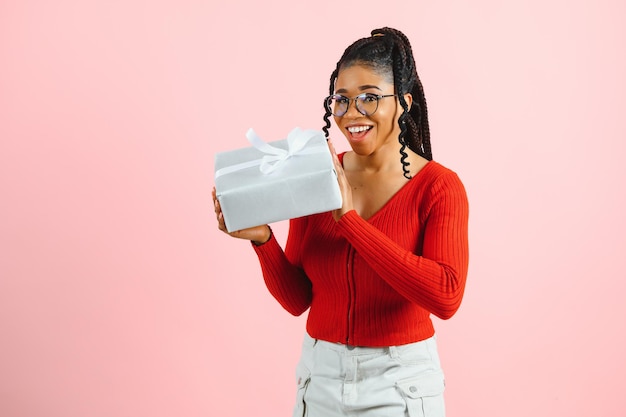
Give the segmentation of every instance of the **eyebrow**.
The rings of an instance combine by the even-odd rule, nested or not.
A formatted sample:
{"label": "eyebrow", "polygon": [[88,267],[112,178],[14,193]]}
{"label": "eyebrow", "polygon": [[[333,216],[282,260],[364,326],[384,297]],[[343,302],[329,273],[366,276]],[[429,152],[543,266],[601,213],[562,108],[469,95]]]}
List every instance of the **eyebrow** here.
{"label": "eyebrow", "polygon": [[[360,91],[362,91],[370,89],[376,89],[382,92],[382,89],[375,85],[363,85],[358,87]],[[335,91],[337,92],[335,93],[345,93],[348,91],[345,89],[340,89]]]}

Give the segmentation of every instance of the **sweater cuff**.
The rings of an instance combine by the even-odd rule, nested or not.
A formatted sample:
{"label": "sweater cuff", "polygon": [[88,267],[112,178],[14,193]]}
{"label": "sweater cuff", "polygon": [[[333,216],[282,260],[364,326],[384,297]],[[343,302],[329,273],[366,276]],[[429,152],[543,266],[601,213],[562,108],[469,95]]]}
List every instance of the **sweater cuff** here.
{"label": "sweater cuff", "polygon": [[270,236],[269,240],[263,243],[258,245],[251,241],[249,242],[253,248],[258,255],[273,255],[281,253],[282,249],[277,241],[273,232],[270,227]]}
{"label": "sweater cuff", "polygon": [[338,229],[342,235],[352,235],[356,229],[362,229],[367,222],[354,210],[350,210],[341,217],[337,223]]}

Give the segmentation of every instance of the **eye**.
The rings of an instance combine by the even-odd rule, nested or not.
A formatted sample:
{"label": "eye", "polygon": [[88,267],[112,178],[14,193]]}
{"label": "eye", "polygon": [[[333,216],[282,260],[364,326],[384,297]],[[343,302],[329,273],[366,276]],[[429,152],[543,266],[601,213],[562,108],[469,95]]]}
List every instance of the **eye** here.
{"label": "eye", "polygon": [[349,99],[346,97],[339,95],[335,95],[331,98],[339,104],[345,104],[349,103]]}
{"label": "eye", "polygon": [[378,96],[374,94],[370,93],[366,93],[361,96],[362,101],[366,103],[369,103],[378,101]]}

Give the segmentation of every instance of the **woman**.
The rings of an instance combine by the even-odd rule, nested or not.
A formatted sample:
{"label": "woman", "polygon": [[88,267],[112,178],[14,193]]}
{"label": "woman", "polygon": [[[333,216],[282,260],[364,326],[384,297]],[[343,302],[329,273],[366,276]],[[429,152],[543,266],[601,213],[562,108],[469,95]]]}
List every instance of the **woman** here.
{"label": "woman", "polygon": [[[235,237],[251,240],[258,255],[267,287],[285,309],[296,316],[309,309],[301,360],[297,368],[298,396],[293,416],[323,417],[346,416],[444,416],[444,378],[438,357],[435,334],[430,313],[447,320],[458,310],[463,295],[468,265],[468,205],[464,188],[456,174],[432,160],[426,104],[409,41],[402,32],[389,28],[373,30],[371,37],[360,39],[346,49],[330,79],[330,95],[325,101],[325,132],[327,137],[331,114],[353,150],[338,156],[329,140],[343,199],[343,207],[334,211],[291,220],[287,243],[283,252],[267,224],[229,234]],[[215,208],[220,230],[226,231],[220,207],[214,193]]]}

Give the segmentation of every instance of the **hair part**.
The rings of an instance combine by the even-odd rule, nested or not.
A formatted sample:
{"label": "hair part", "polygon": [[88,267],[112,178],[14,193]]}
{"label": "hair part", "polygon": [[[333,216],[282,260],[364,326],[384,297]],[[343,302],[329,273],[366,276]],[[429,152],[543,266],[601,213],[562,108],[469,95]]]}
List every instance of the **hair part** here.
{"label": "hair part", "polygon": [[[367,66],[393,84],[403,110],[398,120],[400,131],[398,139],[401,146],[400,153],[404,176],[410,180],[410,176],[407,148],[428,160],[432,160],[432,155],[427,107],[422,84],[417,73],[412,49],[408,38],[398,30],[387,27],[373,30],[370,37],[359,39],[346,49],[331,75],[329,91],[330,95],[334,94],[335,83],[340,70],[355,65]],[[325,125],[322,129],[328,139],[329,134],[331,110],[325,105],[326,111],[324,117]],[[404,97],[409,92],[413,98],[413,104],[410,109]]]}

